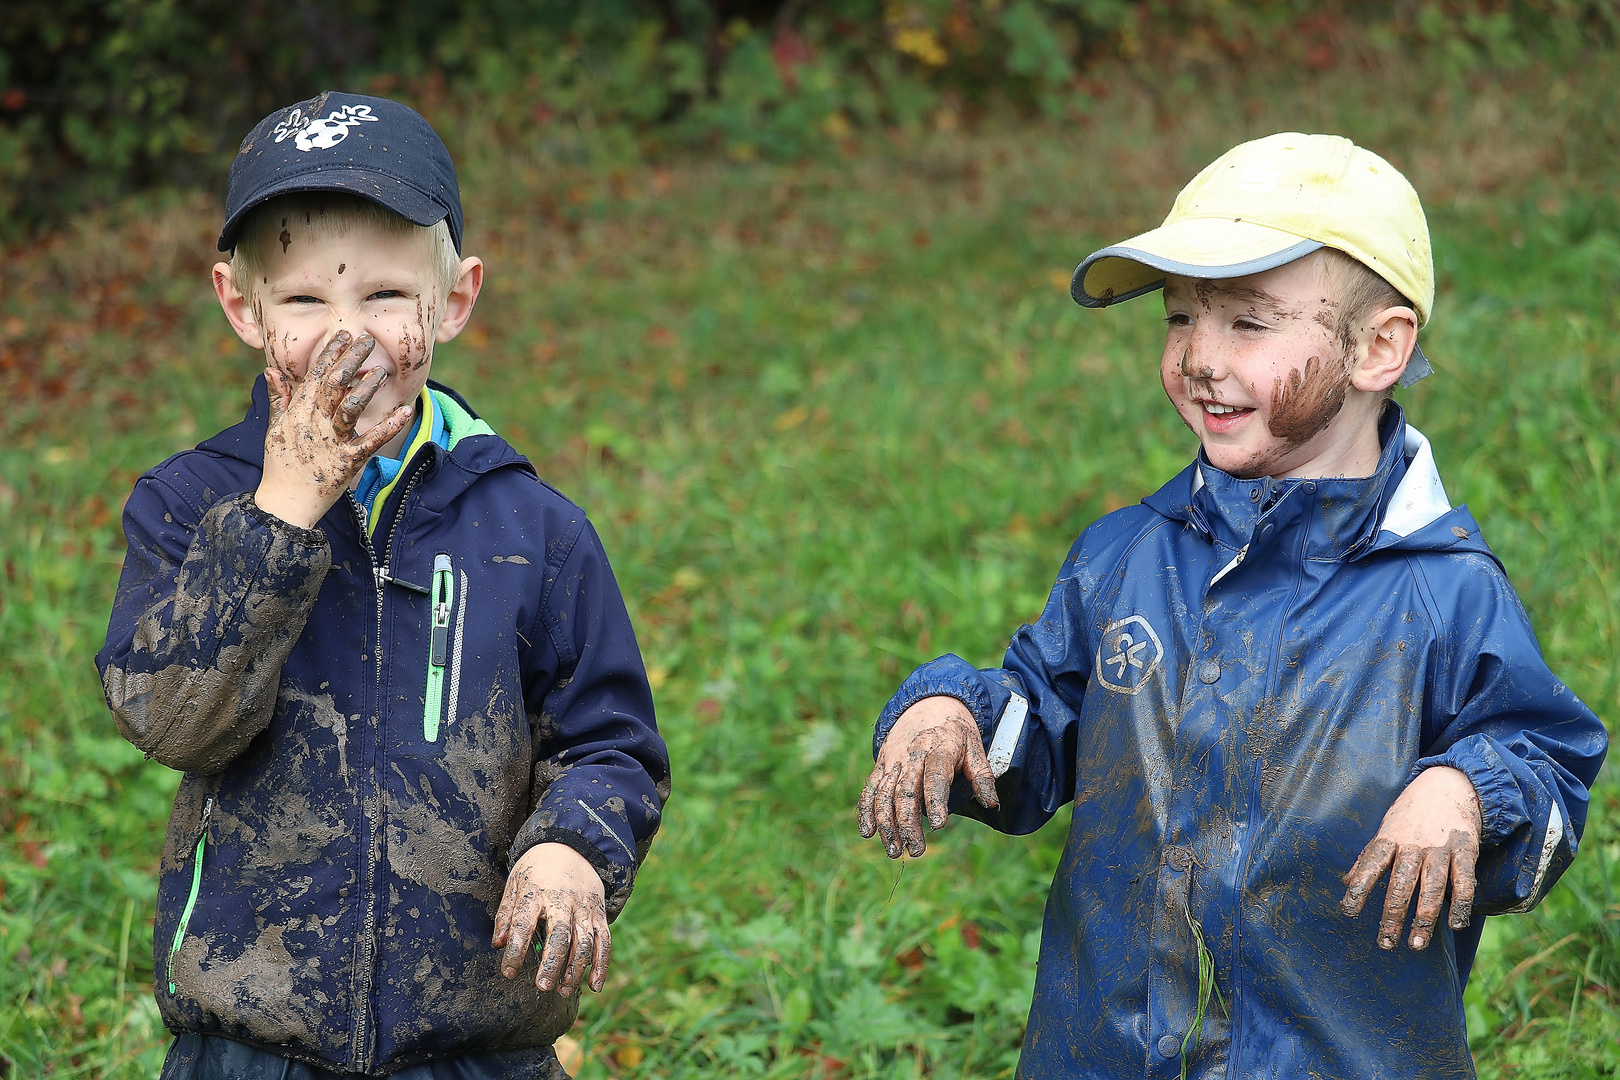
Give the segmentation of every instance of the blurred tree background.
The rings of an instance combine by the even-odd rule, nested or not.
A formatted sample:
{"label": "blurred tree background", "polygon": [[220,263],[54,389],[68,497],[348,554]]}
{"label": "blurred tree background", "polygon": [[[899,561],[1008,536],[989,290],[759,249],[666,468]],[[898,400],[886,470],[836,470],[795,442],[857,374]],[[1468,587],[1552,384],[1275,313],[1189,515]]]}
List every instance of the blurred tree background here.
{"label": "blurred tree background", "polygon": [[[741,159],[808,155],[856,130],[916,126],[945,104],[965,122],[1007,109],[1059,119],[1083,119],[1110,90],[1094,73],[1100,63],[1127,68],[1167,94],[1179,77],[1254,65],[1320,70],[1380,51],[1485,74],[1521,68],[1539,54],[1566,58],[1612,46],[1620,29],[1620,3],[1610,0],[1405,0],[1389,4],[1300,0],[555,0],[352,0],[10,0],[0,24],[0,211],[12,236],[143,187],[219,185],[234,147],[228,138],[274,108],[331,88],[388,93],[425,105],[448,94],[480,100],[512,128],[617,129],[629,149],[647,156],[716,146]],[[1614,126],[1593,136],[1616,139]]]}

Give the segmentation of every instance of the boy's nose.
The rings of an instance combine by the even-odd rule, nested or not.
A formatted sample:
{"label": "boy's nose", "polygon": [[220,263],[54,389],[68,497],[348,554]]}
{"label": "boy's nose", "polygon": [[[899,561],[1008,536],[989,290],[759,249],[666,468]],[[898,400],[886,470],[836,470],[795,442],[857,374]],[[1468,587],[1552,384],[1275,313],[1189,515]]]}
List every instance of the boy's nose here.
{"label": "boy's nose", "polygon": [[1184,349],[1180,365],[1180,374],[1186,379],[1212,380],[1218,377],[1217,366],[1210,361],[1215,352],[1207,347],[1200,348],[1196,336]]}

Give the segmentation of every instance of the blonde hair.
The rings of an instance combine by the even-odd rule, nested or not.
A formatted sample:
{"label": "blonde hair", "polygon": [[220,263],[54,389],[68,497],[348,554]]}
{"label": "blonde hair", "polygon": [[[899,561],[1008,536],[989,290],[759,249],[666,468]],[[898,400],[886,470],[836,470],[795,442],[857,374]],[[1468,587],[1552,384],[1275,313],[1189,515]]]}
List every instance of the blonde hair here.
{"label": "blonde hair", "polygon": [[1325,247],[1307,257],[1316,260],[1336,307],[1333,331],[1348,355],[1354,349],[1356,335],[1364,320],[1378,311],[1397,306],[1413,307],[1412,302],[1372,269],[1341,250]]}
{"label": "blonde hair", "polygon": [[317,239],[347,235],[353,229],[370,229],[395,237],[418,236],[424,247],[441,301],[459,282],[461,258],[454,245],[446,219],[431,226],[419,226],[391,210],[362,197],[339,192],[296,192],[274,198],[251,210],[245,218],[229,262],[236,288],[251,305],[266,274],[265,246],[276,243],[287,219],[299,216]]}

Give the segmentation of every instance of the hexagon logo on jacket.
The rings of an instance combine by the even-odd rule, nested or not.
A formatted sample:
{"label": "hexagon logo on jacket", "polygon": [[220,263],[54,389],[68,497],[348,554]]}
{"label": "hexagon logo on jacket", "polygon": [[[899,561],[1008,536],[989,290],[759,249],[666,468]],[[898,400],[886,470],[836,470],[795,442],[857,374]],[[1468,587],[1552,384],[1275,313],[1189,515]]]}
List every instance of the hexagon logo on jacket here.
{"label": "hexagon logo on jacket", "polygon": [[1105,631],[1098,649],[1094,668],[1098,682],[1115,692],[1132,695],[1140,691],[1158,667],[1165,653],[1161,641],[1146,619],[1139,615],[1132,615],[1109,624]]}

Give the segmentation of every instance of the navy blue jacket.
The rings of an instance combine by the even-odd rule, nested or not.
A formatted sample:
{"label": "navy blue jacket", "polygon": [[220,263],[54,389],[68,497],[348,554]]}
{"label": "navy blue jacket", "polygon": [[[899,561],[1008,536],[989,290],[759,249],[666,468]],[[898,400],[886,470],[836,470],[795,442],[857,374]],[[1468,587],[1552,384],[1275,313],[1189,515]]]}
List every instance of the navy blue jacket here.
{"label": "navy blue jacket", "polygon": [[338,1071],[383,1074],[431,1058],[476,1051],[534,1049],[537,1064],[576,1015],[577,1001],[535,990],[535,954],[517,979],[504,980],[489,939],[509,868],[532,845],[561,841],[590,859],[605,883],[609,917],[621,910],[669,795],[669,770],[641,657],[608,561],[584,513],[539,479],[527,462],[442,386],[452,446],[430,446],[408,463],[369,542],[354,498],[342,498],[311,531],[295,527],[256,508],[268,411],[261,377],[246,420],[141,476],[124,510],[128,549],[106,643],[96,660],[120,731],[149,756],[183,773],[162,858],[154,947],[158,1005],[171,1031],[222,1034]]}
{"label": "navy blue jacket", "polygon": [[1039,621],[1018,631],[1000,669],[981,671],[950,655],[913,672],[879,718],[877,746],[905,707],[930,694],[956,696],[974,712],[999,782],[1000,810],[984,812],[958,787],[952,805],[1008,833],[1032,832],[1072,799],[1072,825],[1050,894],[1020,1077],[1179,1076],[1183,1042],[1196,1012],[1198,965],[1192,923],[1203,931],[1225,1009],[1212,998],[1200,1038],[1188,1050],[1191,1077],[1472,1077],[1461,997],[1484,919],[1455,934],[1442,921],[1427,952],[1376,948],[1382,886],[1356,921],[1339,914],[1343,878],[1403,787],[1424,767],[1450,765],[1469,775],[1484,811],[1476,912],[1527,911],[1573,858],[1607,740],[1602,722],[1547,669],[1521,605],[1466,509],[1449,507],[1426,440],[1390,408],[1382,428],[1384,455],[1370,479],[1239,480],[1199,460],[1145,501],[1096,521],[1074,544]]}

